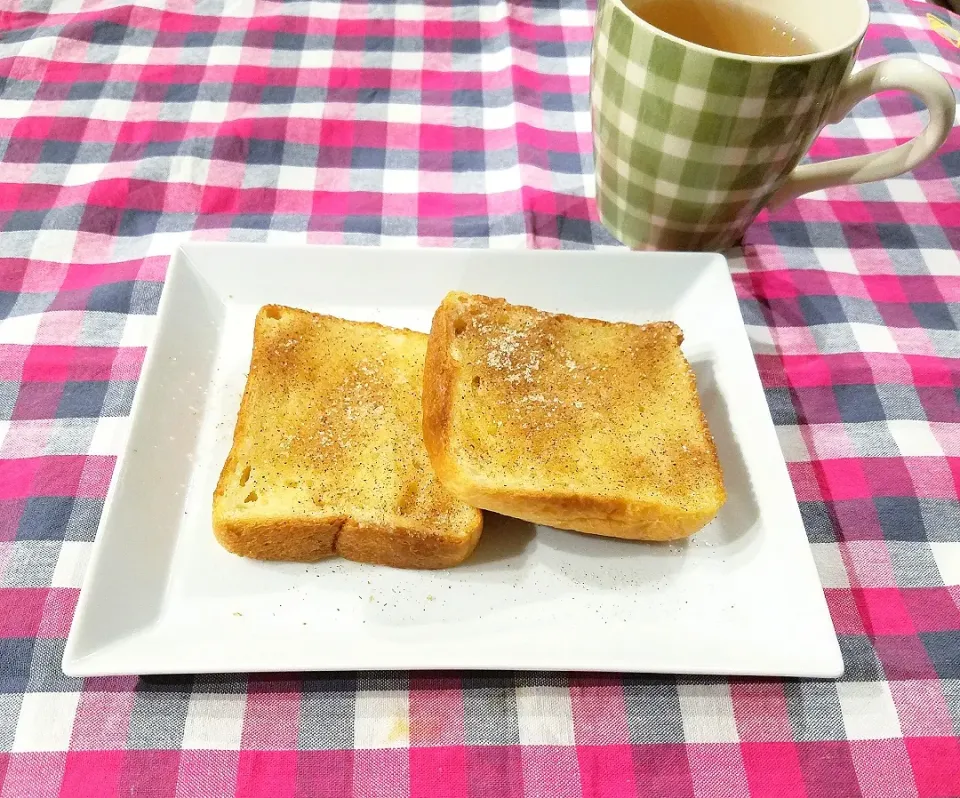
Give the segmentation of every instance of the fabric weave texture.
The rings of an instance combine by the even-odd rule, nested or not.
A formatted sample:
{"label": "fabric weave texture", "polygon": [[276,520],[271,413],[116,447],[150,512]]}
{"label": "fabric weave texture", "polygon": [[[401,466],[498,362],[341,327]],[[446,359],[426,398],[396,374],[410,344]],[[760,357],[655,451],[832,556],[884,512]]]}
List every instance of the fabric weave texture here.
{"label": "fabric weave texture", "polygon": [[[70,679],[58,667],[153,323],[169,257],[184,239],[515,248],[588,248],[615,245],[598,220],[593,194],[589,75],[594,8],[580,0],[291,0],[8,0],[0,18],[0,798],[331,796],[570,798],[765,796],[926,798],[960,796],[960,131],[955,131],[938,157],[896,180],[811,194],[757,220],[730,259],[741,308],[844,655],[847,674],[838,682],[509,673],[398,673]],[[930,23],[929,14],[960,31],[959,19],[928,5],[877,0],[859,64],[893,53],[922,58],[960,87],[960,50]],[[891,93],[870,98],[814,142],[812,159],[875,152],[917,134],[924,121],[909,96]]]}

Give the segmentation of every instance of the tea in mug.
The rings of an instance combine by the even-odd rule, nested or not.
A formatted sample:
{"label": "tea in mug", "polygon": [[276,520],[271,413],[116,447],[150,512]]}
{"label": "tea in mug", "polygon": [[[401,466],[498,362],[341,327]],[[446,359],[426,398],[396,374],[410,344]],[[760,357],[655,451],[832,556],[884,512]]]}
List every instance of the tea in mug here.
{"label": "tea in mug", "polygon": [[660,30],[689,42],[717,50],[753,56],[797,56],[813,53],[817,49],[812,42],[792,25],[774,16],[731,0],[625,0],[626,6],[638,16]]}

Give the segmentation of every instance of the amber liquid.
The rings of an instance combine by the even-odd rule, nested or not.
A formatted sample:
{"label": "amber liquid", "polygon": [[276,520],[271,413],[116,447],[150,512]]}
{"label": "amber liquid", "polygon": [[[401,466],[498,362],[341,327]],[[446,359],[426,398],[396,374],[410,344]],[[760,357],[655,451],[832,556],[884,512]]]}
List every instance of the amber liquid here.
{"label": "amber liquid", "polygon": [[776,17],[738,3],[734,0],[625,0],[626,4],[635,14],[661,30],[687,41],[717,50],[753,56],[795,56],[813,53],[816,49],[812,42],[791,25]]}

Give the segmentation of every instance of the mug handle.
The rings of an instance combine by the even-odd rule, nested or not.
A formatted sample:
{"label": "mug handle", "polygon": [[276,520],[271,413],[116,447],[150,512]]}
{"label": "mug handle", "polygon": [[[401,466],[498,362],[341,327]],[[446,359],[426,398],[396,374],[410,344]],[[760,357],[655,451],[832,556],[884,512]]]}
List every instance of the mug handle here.
{"label": "mug handle", "polygon": [[912,140],[880,152],[797,166],[767,204],[775,208],[805,193],[843,184],[854,184],[887,179],[910,170],[934,153],[945,141],[953,125],[956,109],[954,94],[946,78],[933,68],[914,59],[902,58],[889,58],[874,64],[846,79],[827,118],[827,125],[841,121],[855,105],[870,95],[889,90],[903,90],[916,95],[929,109],[929,120],[924,130]]}

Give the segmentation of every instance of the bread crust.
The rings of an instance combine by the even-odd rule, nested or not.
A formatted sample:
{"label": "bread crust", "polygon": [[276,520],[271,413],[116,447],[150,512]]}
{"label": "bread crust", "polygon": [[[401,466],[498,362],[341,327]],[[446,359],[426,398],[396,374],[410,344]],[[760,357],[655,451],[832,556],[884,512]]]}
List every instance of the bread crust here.
{"label": "bread crust", "polygon": [[[687,537],[700,529],[713,518],[725,499],[720,466],[714,442],[701,407],[697,405],[696,415],[700,433],[705,441],[703,462],[698,465],[708,474],[715,476],[718,499],[712,506],[685,508],[665,507],[657,502],[635,500],[626,495],[615,495],[582,489],[563,491],[533,485],[528,489],[498,485],[488,474],[470,474],[458,460],[454,437],[455,392],[465,366],[455,356],[456,326],[459,322],[456,308],[471,300],[544,316],[540,311],[522,306],[508,306],[503,301],[451,292],[434,314],[427,350],[423,398],[424,441],[434,469],[441,483],[458,498],[476,507],[542,525],[592,534],[633,540],[666,541]],[[682,342],[682,330],[671,322],[658,322],[644,327],[650,332],[673,337],[677,346]],[[686,390],[696,395],[696,376],[684,358],[684,372],[677,375]],[[609,327],[611,323],[577,318],[562,314],[549,314],[553,319]]]}
{"label": "bread crust", "polygon": [[214,524],[214,533],[220,544],[232,553],[249,558],[270,561],[316,562],[337,555],[353,561],[408,569],[441,569],[458,565],[468,558],[478,543],[482,528],[482,517],[479,513],[475,523],[462,537],[440,536],[417,529],[386,525],[366,525],[344,516],[298,520],[282,520],[267,522],[239,522],[228,519],[218,519]]}
{"label": "bread crust", "polygon": [[454,337],[454,319],[445,300],[436,310],[432,320],[424,366],[423,411],[423,431],[425,447],[439,481],[456,495],[466,492],[469,486],[460,484],[460,473],[453,459],[450,448],[452,403],[453,399],[452,389],[457,380],[459,365],[452,356],[452,348]]}

